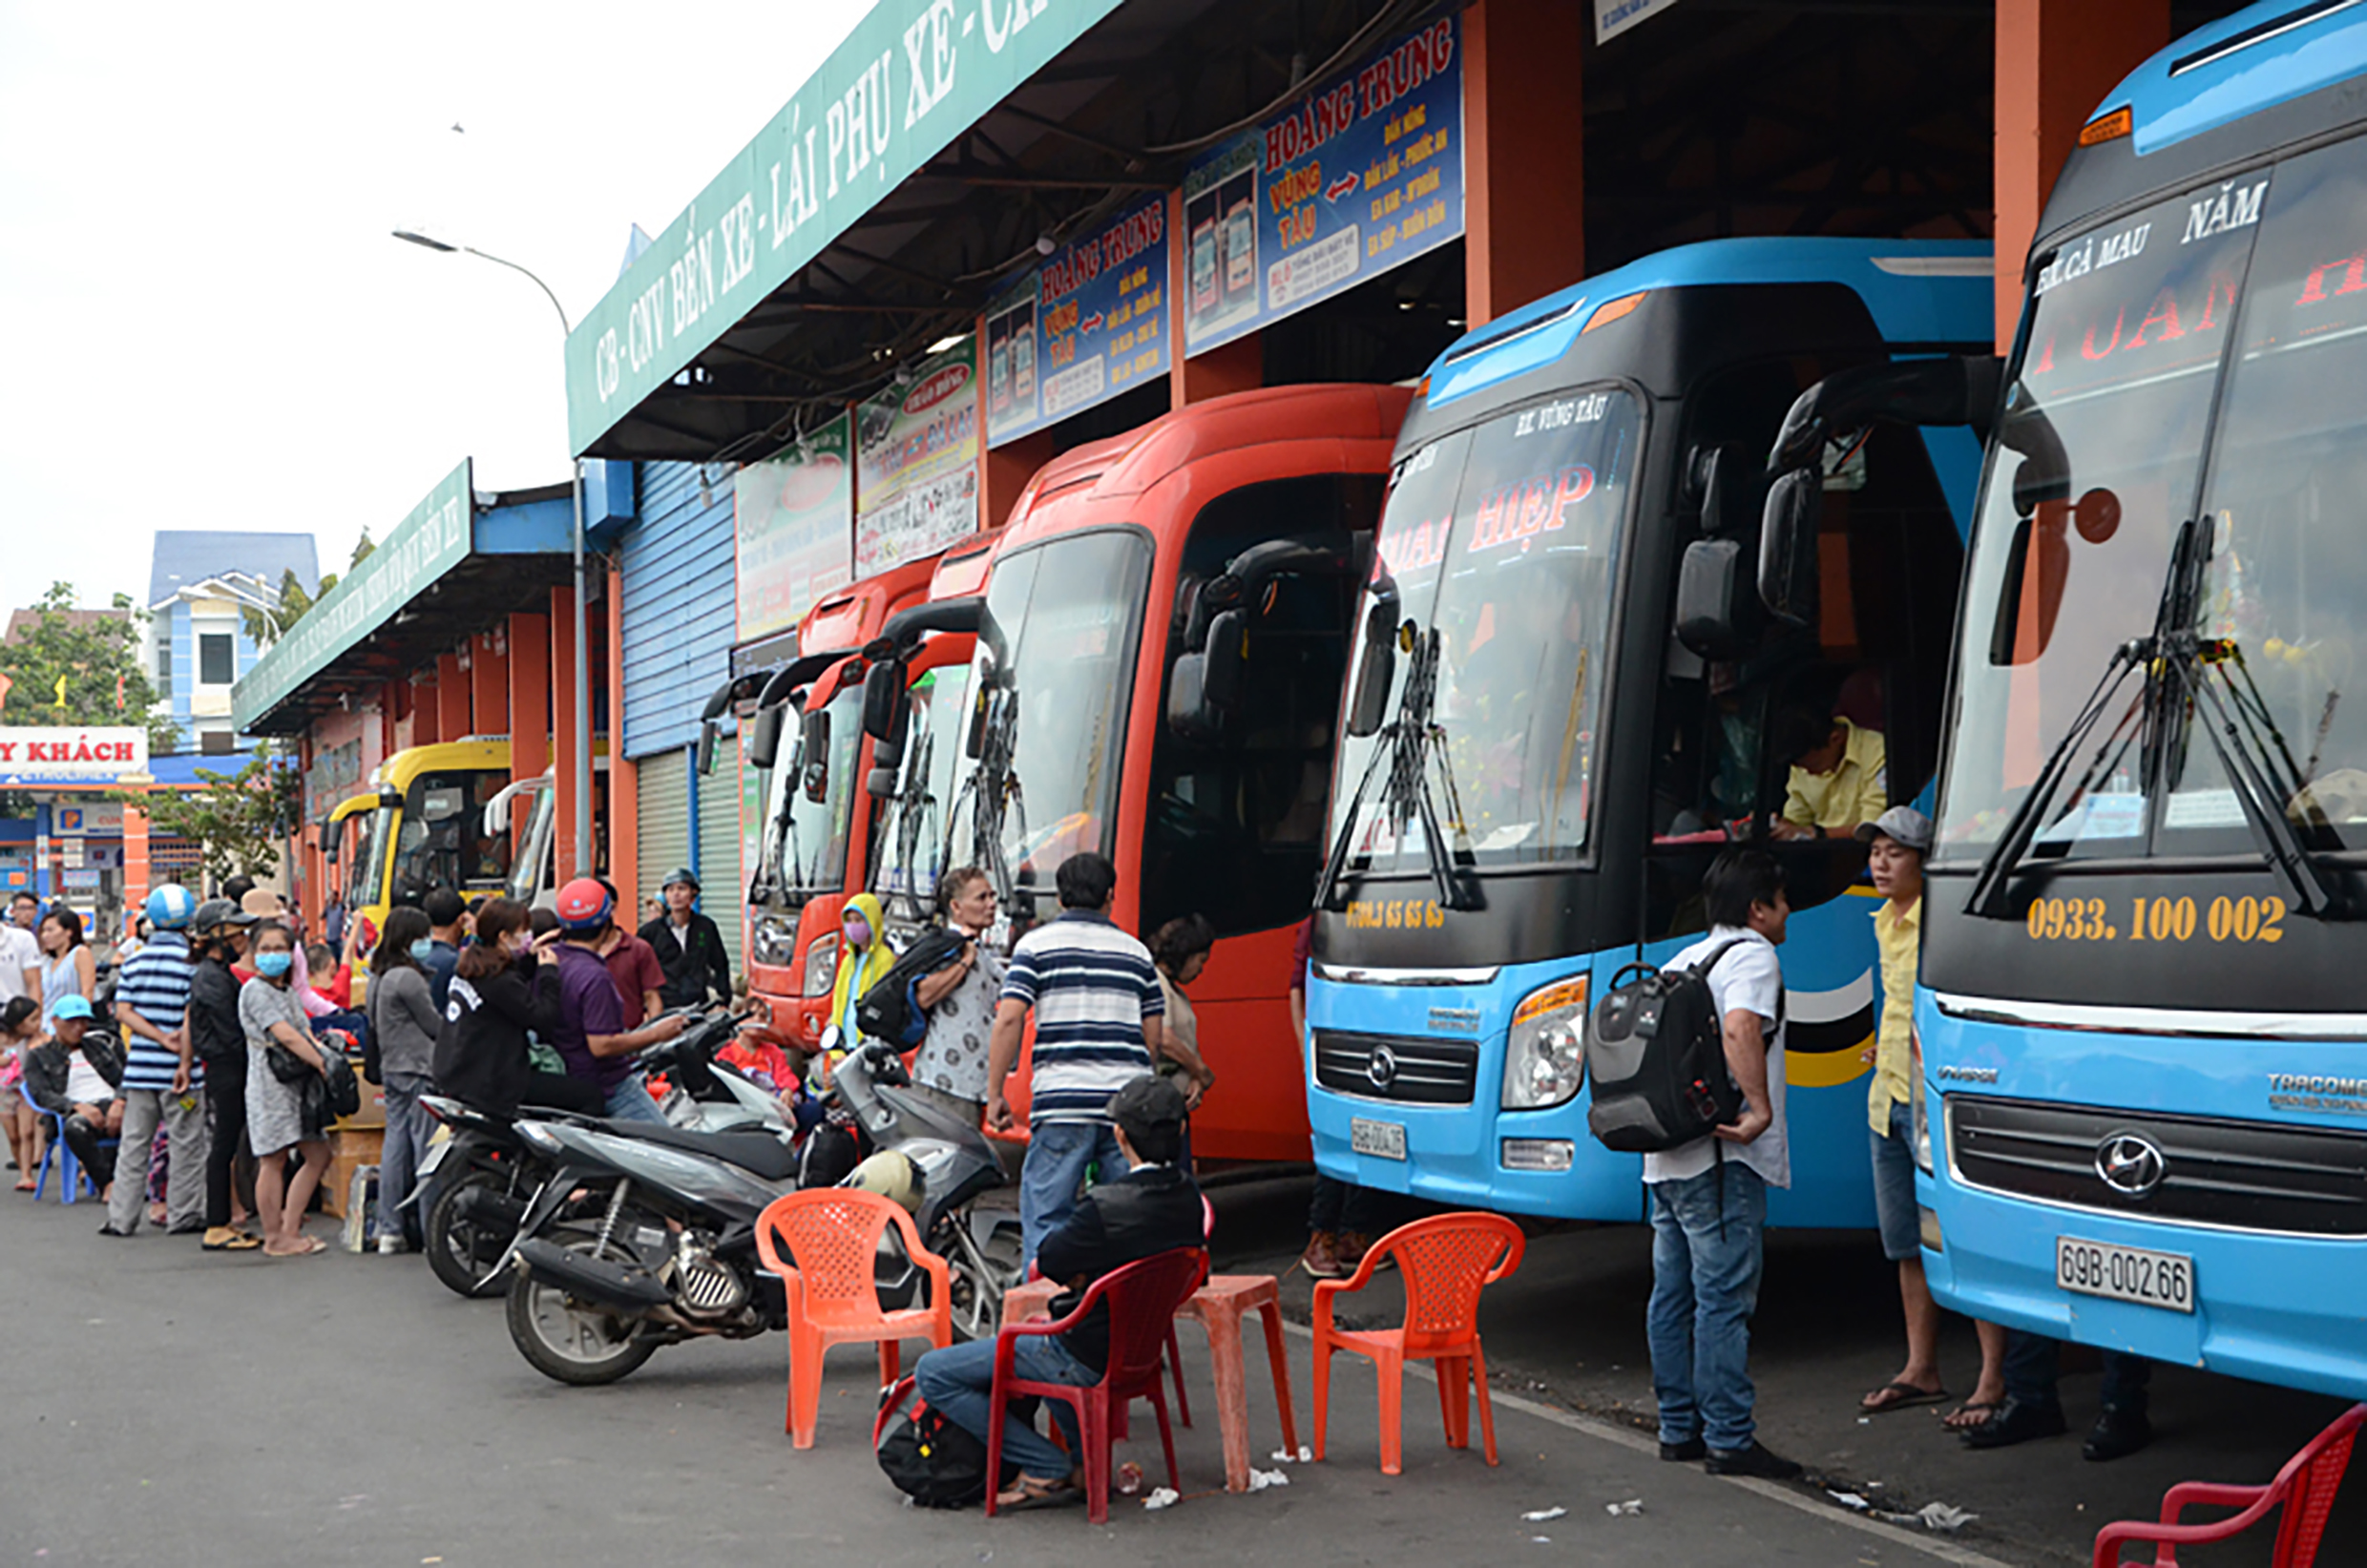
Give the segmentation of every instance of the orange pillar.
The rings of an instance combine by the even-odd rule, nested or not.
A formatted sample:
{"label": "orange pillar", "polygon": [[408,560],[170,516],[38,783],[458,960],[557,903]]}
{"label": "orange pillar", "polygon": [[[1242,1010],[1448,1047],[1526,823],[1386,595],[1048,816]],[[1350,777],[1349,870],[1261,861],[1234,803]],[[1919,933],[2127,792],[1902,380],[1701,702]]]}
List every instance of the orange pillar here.
{"label": "orange pillar", "polygon": [[591,802],[577,801],[576,786],[574,681],[575,660],[579,655],[573,642],[573,588],[556,586],[551,590],[550,633],[550,682],[554,761],[556,766],[555,876],[560,885],[591,870],[576,864],[575,826],[580,812],[590,811]]}
{"label": "orange pillar", "polygon": [[1183,303],[1186,297],[1189,244],[1183,229],[1183,209],[1180,190],[1168,193],[1167,231],[1171,238],[1166,299],[1171,367],[1170,373],[1171,409],[1233,392],[1255,388],[1264,385],[1262,333],[1253,332],[1194,357],[1186,358]]}
{"label": "orange pillar", "polygon": [[482,735],[507,734],[511,731],[508,642],[505,630],[497,625],[493,630],[473,636],[471,646],[471,700],[473,732]]}
{"label": "orange pillar", "polygon": [[638,927],[638,793],[636,769],[622,755],[624,691],[620,571],[611,566],[606,588],[607,629],[608,795],[609,877],[618,889],[619,924]]}
{"label": "orange pillar", "polygon": [[1056,455],[1053,432],[1045,429],[983,453],[980,460],[981,526],[986,529],[998,528],[1008,521],[1013,505],[1034,473]]}
{"label": "orange pillar", "polygon": [[408,745],[424,745],[437,743],[446,738],[439,727],[440,706],[434,668],[429,666],[412,674],[408,679],[408,711],[411,724]]}
{"label": "orange pillar", "polygon": [[1998,0],[1996,14],[1995,162],[1996,328],[1999,352],[2009,352],[2021,306],[2023,269],[2047,195],[2075,144],[2080,131],[2124,76],[2169,41],[2168,0]]}
{"label": "orange pillar", "polygon": [[124,906],[127,915],[135,914],[142,909],[151,888],[151,869],[148,817],[140,805],[126,802],[123,811],[123,862]]}
{"label": "orange pillar", "polygon": [[472,723],[471,673],[463,670],[458,654],[445,654],[437,659],[437,697],[439,736],[450,742],[477,732]]}
{"label": "orange pillar", "polygon": [[1462,15],[1466,215],[1466,320],[1473,328],[1584,277],[1583,163],[1581,58],[1587,8],[1561,0],[1477,0]]}

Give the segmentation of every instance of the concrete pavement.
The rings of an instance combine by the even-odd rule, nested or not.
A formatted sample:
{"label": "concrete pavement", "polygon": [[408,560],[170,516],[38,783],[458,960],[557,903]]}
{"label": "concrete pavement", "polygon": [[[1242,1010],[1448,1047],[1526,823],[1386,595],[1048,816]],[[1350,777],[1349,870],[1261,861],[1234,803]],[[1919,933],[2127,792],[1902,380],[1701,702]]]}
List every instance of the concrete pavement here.
{"label": "concrete pavement", "polygon": [[[1200,1429],[1179,1433],[1186,1500],[1156,1514],[1121,1500],[1104,1531],[1072,1508],[989,1520],[904,1508],[870,1458],[869,1359],[854,1348],[833,1357],[818,1449],[797,1454],[783,1434],[784,1341],[681,1346],[609,1390],[567,1390],[534,1373],[509,1344],[498,1303],[462,1303],[435,1285],[419,1260],[329,1255],[283,1262],[200,1253],[190,1238],[99,1239],[97,1207],[10,1200],[0,1222],[0,1564],[312,1568],[325,1564],[569,1566],[678,1561],[968,1564],[1122,1555],[1142,1564],[1531,1561],[1655,1565],[1996,1564],[1996,1556],[1861,1527],[1830,1509],[1659,1462],[1647,1442],[1581,1418],[1498,1406],[1501,1468],[1444,1448],[1428,1385],[1409,1387],[1406,1474],[1378,1474],[1371,1371],[1344,1357],[1335,1388],[1330,1462],[1288,1466],[1288,1488],[1225,1495],[1203,1355],[1185,1330],[1187,1375],[1204,1403]],[[1264,1464],[1279,1436],[1257,1375],[1254,1448]],[[1142,1411],[1129,1453],[1158,1477],[1156,1428]],[[1305,1336],[1291,1336],[1303,1435],[1309,1389]],[[1605,1506],[1634,1498],[1643,1512],[1613,1516]],[[1530,1522],[1522,1514],[1558,1507],[1562,1517]],[[1220,1224],[1257,1230],[1246,1212]]]}

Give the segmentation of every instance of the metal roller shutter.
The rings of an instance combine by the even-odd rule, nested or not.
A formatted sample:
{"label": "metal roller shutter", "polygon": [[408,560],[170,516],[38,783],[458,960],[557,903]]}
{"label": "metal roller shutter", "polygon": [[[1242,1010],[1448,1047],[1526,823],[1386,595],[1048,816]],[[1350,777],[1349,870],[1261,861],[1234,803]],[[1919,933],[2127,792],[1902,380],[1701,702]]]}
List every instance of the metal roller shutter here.
{"label": "metal roller shutter", "polygon": [[698,848],[695,867],[702,888],[701,909],[717,923],[735,976],[743,972],[743,911],[744,897],[742,876],[741,806],[737,746],[727,738],[718,746],[715,771],[697,780]]}
{"label": "metal roller shutter", "polygon": [[[647,900],[660,896],[661,882],[668,871],[690,863],[690,818],[688,752],[677,749],[643,758],[637,764],[639,851],[637,873],[639,894],[645,908]],[[643,910],[635,910],[630,924],[637,930],[642,922]]]}

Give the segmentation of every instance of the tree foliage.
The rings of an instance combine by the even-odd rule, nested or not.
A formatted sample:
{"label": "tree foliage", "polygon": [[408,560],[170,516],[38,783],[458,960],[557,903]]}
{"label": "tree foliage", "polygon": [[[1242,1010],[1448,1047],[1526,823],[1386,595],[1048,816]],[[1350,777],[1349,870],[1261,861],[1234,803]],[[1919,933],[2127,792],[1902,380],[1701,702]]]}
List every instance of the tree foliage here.
{"label": "tree foliage", "polygon": [[[269,610],[248,607],[241,610],[241,623],[248,637],[260,647],[267,647],[288,634],[311,608],[329,594],[340,580],[340,574],[325,574],[314,590],[308,593],[292,570],[285,571],[278,591],[279,605]],[[376,548],[365,528],[349,558],[348,571],[358,567]]]}
{"label": "tree foliage", "polygon": [[135,610],[127,595],[114,595],[111,615],[81,622],[74,617],[74,590],[70,583],[54,582],[34,608],[36,618],[18,638],[0,645],[0,676],[6,682],[0,704],[8,721],[21,724],[69,726],[139,725],[148,729],[150,751],[170,753],[177,747],[179,734],[168,718],[150,713],[157,697],[139,657],[145,614]]}
{"label": "tree foliage", "polygon": [[266,879],[277,870],[281,844],[292,831],[302,812],[302,781],[297,770],[273,759],[267,747],[259,747],[249,762],[234,775],[200,767],[195,771],[206,787],[199,790],[120,794],[115,797],[143,810],[156,827],[199,843],[203,874],[214,885],[241,872]]}

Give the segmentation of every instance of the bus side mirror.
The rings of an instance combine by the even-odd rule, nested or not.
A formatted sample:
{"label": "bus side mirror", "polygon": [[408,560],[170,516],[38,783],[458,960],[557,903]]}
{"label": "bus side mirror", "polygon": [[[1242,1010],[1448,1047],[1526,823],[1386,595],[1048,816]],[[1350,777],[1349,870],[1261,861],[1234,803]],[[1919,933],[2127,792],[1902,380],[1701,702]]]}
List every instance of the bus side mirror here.
{"label": "bus side mirror", "polygon": [[699,730],[694,765],[699,776],[705,777],[713,772],[717,741],[717,727],[713,721],[702,721]]}
{"label": "bus side mirror", "polygon": [[1746,586],[1744,544],[1734,538],[1707,538],[1689,544],[1682,559],[1676,603],[1674,633],[1685,647],[1707,659],[1731,659],[1748,650],[1757,631],[1757,607]]}
{"label": "bus side mirror", "polygon": [[1368,614],[1364,638],[1364,648],[1346,720],[1347,734],[1362,739],[1376,734],[1383,724],[1393,683],[1397,630],[1394,622],[1397,600],[1393,595],[1373,604]]}
{"label": "bus side mirror", "polygon": [[801,754],[804,761],[802,787],[807,802],[822,805],[827,799],[828,784],[829,716],[827,709],[817,708],[804,716]]}
{"label": "bus side mirror", "polygon": [[865,676],[862,722],[865,733],[879,742],[894,742],[900,739],[905,711],[907,671],[902,659],[890,659],[872,664]]}
{"label": "bus side mirror", "polygon": [[754,721],[748,751],[748,762],[758,769],[768,770],[776,765],[788,708],[786,703],[776,703],[760,710]]}
{"label": "bus side mirror", "polygon": [[325,862],[333,865],[340,859],[342,834],[342,824],[324,820],[318,825],[317,835]]}
{"label": "bus side mirror", "polygon": [[1758,592],[1768,610],[1782,623],[1794,627],[1809,626],[1815,618],[1818,600],[1818,532],[1823,478],[1820,466],[1786,470],[1770,486],[1765,506],[1758,561]]}

